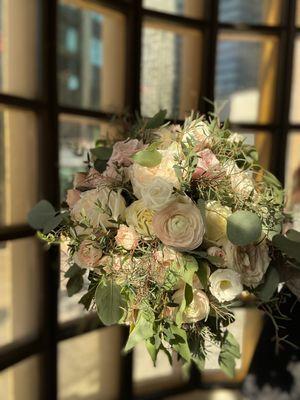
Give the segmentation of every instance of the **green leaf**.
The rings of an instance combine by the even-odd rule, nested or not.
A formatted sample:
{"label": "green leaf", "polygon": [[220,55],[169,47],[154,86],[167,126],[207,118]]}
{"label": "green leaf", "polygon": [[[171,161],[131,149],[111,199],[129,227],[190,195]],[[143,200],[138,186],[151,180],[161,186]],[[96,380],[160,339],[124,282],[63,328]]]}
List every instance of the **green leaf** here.
{"label": "green leaf", "polygon": [[257,294],[259,298],[265,302],[269,301],[272,297],[275,291],[277,290],[280,280],[279,274],[277,269],[275,266],[274,262],[271,262],[266,273],[264,277],[264,282],[257,289]]}
{"label": "green leaf", "polygon": [[228,352],[224,351],[222,351],[219,356],[219,358],[218,362],[221,369],[225,374],[231,378],[234,378],[235,374],[235,368],[236,364],[235,360]]}
{"label": "green leaf", "polygon": [[67,278],[71,278],[74,277],[78,275],[84,275],[84,274],[86,270],[87,269],[81,268],[76,264],[74,264],[65,272],[64,276]]}
{"label": "green leaf", "polygon": [[197,205],[199,209],[205,226],[206,226],[206,203],[204,199],[198,199],[197,204]]}
{"label": "green leaf", "polygon": [[153,129],[158,128],[163,125],[166,118],[167,112],[167,110],[161,110],[157,113],[151,118],[146,122],[145,129]]}
{"label": "green leaf", "polygon": [[60,225],[60,224],[63,220],[63,215],[61,214],[59,214],[55,216],[50,218],[45,224],[43,229],[43,233],[46,234],[50,233],[53,230],[58,226]]}
{"label": "green leaf", "polygon": [[79,301],[79,304],[82,304],[87,311],[89,310],[93,299],[95,295],[95,290],[90,290],[82,296]]}
{"label": "green leaf", "polygon": [[95,294],[95,300],[98,314],[101,321],[106,325],[110,325],[118,323],[121,318],[123,314],[122,308],[125,304],[121,294],[120,289],[112,280],[108,280],[108,281],[100,283],[97,288]]}
{"label": "green leaf", "polygon": [[97,147],[90,150],[91,153],[96,159],[106,161],[109,159],[112,153],[113,149],[109,147]]}
{"label": "green leaf", "polygon": [[181,326],[182,324],[182,319],[184,310],[185,312],[186,306],[186,302],[185,298],[183,298],[181,303],[176,313],[175,320],[175,321],[178,326]]}
{"label": "green leaf", "polygon": [[185,360],[188,362],[192,361],[191,360],[191,355],[189,347],[187,342],[187,338],[186,331],[183,329],[175,325],[171,325],[171,327],[170,328],[176,339],[172,339],[171,338],[170,343],[175,351]]}
{"label": "green leaf", "polygon": [[289,257],[290,257],[300,262],[300,249],[299,242],[295,240],[291,240],[290,238],[298,238],[298,235],[295,234],[296,231],[295,231],[291,233],[290,232],[289,237],[279,234],[280,235],[275,235],[272,240],[273,245],[276,247]]}
{"label": "green leaf", "polygon": [[199,279],[201,284],[202,284],[203,288],[206,288],[208,283],[208,276],[209,266],[207,262],[202,260],[201,259],[198,263],[199,267],[196,273]]}
{"label": "green leaf", "polygon": [[294,241],[300,243],[300,232],[293,229],[291,229],[287,231],[286,235],[289,240]]}
{"label": "green leaf", "polygon": [[70,297],[77,293],[82,289],[84,281],[82,275],[74,275],[76,276],[72,276],[68,281],[66,286],[68,295]]}
{"label": "green leaf", "polygon": [[184,258],[184,267],[182,272],[180,275],[180,277],[183,281],[191,286],[193,286],[193,280],[194,274],[198,269],[198,265],[197,261],[194,257],[187,255],[185,255]]}
{"label": "green leaf", "polygon": [[155,343],[155,339],[152,335],[152,337],[146,340],[145,343],[147,350],[153,362],[154,366],[156,366],[157,355],[158,355],[159,350],[156,346]]}
{"label": "green leaf", "polygon": [[198,369],[199,371],[203,371],[205,368],[205,355],[203,354],[197,354],[196,356],[192,356],[192,360]]}
{"label": "green leaf", "polygon": [[186,307],[190,305],[192,303],[193,299],[193,288],[188,284],[186,284],[185,287],[185,295]]}
{"label": "green leaf", "polygon": [[243,246],[250,244],[256,241],[261,237],[262,229],[262,225],[259,217],[255,214],[249,211],[240,211],[233,212],[227,219],[227,235],[229,239],[232,243],[236,245]]}
{"label": "green leaf", "polygon": [[35,229],[43,229],[50,219],[51,220],[56,214],[56,212],[54,208],[51,203],[45,200],[42,200],[36,204],[28,214],[28,221],[29,225]]}
{"label": "green leaf", "polygon": [[282,189],[282,187],[281,182],[270,172],[265,170],[263,178],[266,183],[278,189]]}
{"label": "green leaf", "polygon": [[135,162],[142,166],[151,168],[156,166],[159,165],[162,159],[162,155],[161,154],[158,150],[154,149],[146,149],[138,152],[133,155],[132,158]]}
{"label": "green leaf", "polygon": [[228,331],[226,331],[224,337],[220,352],[218,361],[221,369],[230,377],[233,378],[235,374],[235,367],[236,363],[235,359],[240,358],[240,352],[239,345],[234,336]]}
{"label": "green leaf", "polygon": [[240,352],[240,348],[239,344],[233,334],[228,331],[227,332],[225,342],[225,346],[232,355],[236,358],[240,358],[241,356]]}
{"label": "green leaf", "polygon": [[136,324],[134,328],[130,334],[124,350],[127,351],[126,352],[130,350],[140,342],[144,341],[148,339],[153,336],[154,332],[153,327],[155,317],[153,312],[149,310],[145,311],[140,309],[138,316]]}
{"label": "green leaf", "polygon": [[94,167],[97,171],[101,173],[104,172],[107,166],[107,161],[104,160],[96,159],[94,163]]}

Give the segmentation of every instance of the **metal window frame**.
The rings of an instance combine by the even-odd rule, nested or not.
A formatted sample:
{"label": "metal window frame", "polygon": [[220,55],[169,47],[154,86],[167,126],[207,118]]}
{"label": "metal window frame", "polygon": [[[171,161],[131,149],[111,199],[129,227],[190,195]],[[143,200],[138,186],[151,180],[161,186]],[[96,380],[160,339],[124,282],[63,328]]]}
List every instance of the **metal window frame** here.
{"label": "metal window frame", "polygon": [[[295,27],[296,0],[282,0],[282,21],[280,25],[272,26],[249,24],[234,24],[218,22],[218,0],[205,0],[204,8],[205,14],[201,20],[142,8],[142,0],[87,0],[91,2],[118,11],[126,16],[126,107],[131,112],[140,112],[140,76],[142,27],[144,19],[154,19],[202,31],[204,41],[202,76],[198,106],[201,112],[207,112],[211,110],[210,104],[201,99],[205,97],[214,100],[216,49],[219,30],[237,32],[260,33],[277,36],[279,40],[279,57],[276,87],[276,100],[274,104],[274,120],[268,124],[252,123],[238,123],[232,124],[235,129],[243,129],[269,131],[272,135],[273,156],[272,170],[284,181],[285,153],[288,133],[293,130],[300,130],[300,124],[290,124],[289,117],[295,37],[300,34],[300,27]],[[65,106],[58,103],[57,84],[57,56],[56,52],[57,30],[57,8],[58,0],[40,0],[41,35],[44,45],[42,50],[40,66],[43,78],[43,94],[41,99],[29,99],[7,94],[0,94],[0,105],[34,111],[39,119],[39,162],[40,167],[39,186],[41,197],[45,197],[55,204],[59,205],[58,150],[59,133],[58,128],[58,119],[60,114],[88,117],[103,120],[110,120],[113,115],[103,111]],[[57,345],[61,341],[103,328],[97,317],[93,314],[64,323],[58,324],[59,253],[58,249],[53,248],[48,252],[42,254],[42,265],[44,273],[42,287],[44,294],[42,307],[43,317],[40,330],[36,336],[23,339],[8,345],[0,347],[0,371],[10,367],[34,355],[41,355],[41,400],[57,400]],[[182,393],[200,387],[209,387],[202,384],[199,373],[194,369],[189,382],[180,388],[164,390],[150,395],[133,397],[132,352],[126,356],[122,355],[121,366],[120,399],[125,400],[134,399],[156,399],[173,394]],[[0,228],[0,242],[34,236],[34,232],[26,223]],[[127,328],[122,328],[122,342],[125,343],[128,332]]]}

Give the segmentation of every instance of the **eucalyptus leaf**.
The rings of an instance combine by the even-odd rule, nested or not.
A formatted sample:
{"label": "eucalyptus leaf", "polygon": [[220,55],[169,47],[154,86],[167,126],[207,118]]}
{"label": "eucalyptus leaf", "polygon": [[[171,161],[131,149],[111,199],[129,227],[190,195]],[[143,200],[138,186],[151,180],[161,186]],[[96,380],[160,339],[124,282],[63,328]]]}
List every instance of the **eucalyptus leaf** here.
{"label": "eucalyptus leaf", "polygon": [[257,296],[262,300],[265,302],[269,301],[272,297],[274,293],[277,289],[280,282],[279,272],[278,271],[274,263],[272,262],[271,262],[266,273],[264,277],[264,281],[257,289]]}
{"label": "eucalyptus leaf", "polygon": [[151,118],[146,122],[145,129],[153,129],[158,128],[164,124],[166,118],[167,112],[167,110],[161,110],[157,113]]}
{"label": "eucalyptus leaf", "polygon": [[45,224],[43,228],[43,233],[46,234],[50,233],[53,230],[60,225],[63,220],[63,215],[61,214],[59,214],[55,216],[50,218]]}
{"label": "eucalyptus leaf", "polygon": [[106,325],[110,325],[118,323],[121,318],[123,314],[122,306],[124,308],[125,303],[120,292],[120,288],[111,280],[107,281],[99,284],[96,290],[95,295],[95,300],[98,314],[101,321]]}
{"label": "eucalyptus leaf", "polygon": [[289,239],[292,237],[292,238],[299,237],[295,234],[295,230],[294,233],[290,233],[289,236],[285,236],[280,234],[279,235],[275,235],[272,240],[273,245],[276,247],[289,257],[290,257],[300,262],[300,246],[298,241]]}
{"label": "eucalyptus leaf", "polygon": [[68,295],[70,297],[77,293],[82,289],[84,282],[82,275],[78,275],[80,274],[73,276],[72,276],[68,281],[66,286]]}
{"label": "eucalyptus leaf", "polygon": [[42,200],[36,204],[31,210],[28,214],[28,221],[29,225],[35,229],[39,230],[44,228],[48,222],[50,220],[55,217],[56,213],[55,209],[54,208],[51,203],[45,200]]}
{"label": "eucalyptus leaf", "polygon": [[91,154],[97,159],[107,161],[110,157],[112,153],[113,149],[109,147],[97,147],[90,150]]}
{"label": "eucalyptus leaf", "polygon": [[256,214],[249,211],[245,211],[239,210],[230,215],[227,219],[227,235],[229,239],[232,243],[236,245],[243,246],[250,244],[258,240],[261,236],[262,230],[262,226],[260,218]]}
{"label": "eucalyptus leaf", "polygon": [[142,166],[150,168],[154,167],[160,164],[162,157],[161,153],[158,150],[154,149],[146,149],[138,152],[133,155],[132,158],[136,163]]}

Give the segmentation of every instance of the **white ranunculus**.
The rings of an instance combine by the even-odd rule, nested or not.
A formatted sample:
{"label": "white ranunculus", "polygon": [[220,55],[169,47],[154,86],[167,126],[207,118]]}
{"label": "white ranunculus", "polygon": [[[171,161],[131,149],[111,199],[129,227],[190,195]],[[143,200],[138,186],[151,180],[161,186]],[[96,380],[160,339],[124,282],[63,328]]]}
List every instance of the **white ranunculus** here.
{"label": "white ranunculus", "polygon": [[224,302],[233,300],[237,296],[243,291],[243,284],[242,286],[240,275],[236,272],[230,269],[226,268],[227,269],[219,269],[212,273],[209,278],[210,286],[210,290],[213,296],[220,302]]}
{"label": "white ranunculus", "polygon": [[174,187],[179,188],[180,185],[174,169],[173,167],[176,163],[176,158],[180,153],[179,147],[177,143],[173,143],[168,149],[164,150],[158,150],[162,156],[162,159],[159,165],[151,168],[142,166],[135,162],[130,168],[129,174],[133,189],[134,194],[138,199],[142,199],[142,193],[155,178],[159,177],[167,182]]}
{"label": "white ranunculus", "polygon": [[158,176],[153,179],[149,184],[141,189],[141,193],[142,199],[145,205],[150,209],[155,211],[159,211],[166,207],[174,199],[173,192],[173,184],[162,178]]}
{"label": "white ranunculus", "polygon": [[120,191],[116,192],[106,187],[99,187],[99,188],[87,191],[81,194],[81,198],[76,203],[71,212],[72,219],[89,227],[100,228],[116,227],[118,219],[124,220],[126,204],[124,199],[120,193]]}
{"label": "white ranunculus", "polygon": [[[193,288],[193,299],[191,303],[187,306],[183,313],[182,318],[182,323],[193,323],[197,322],[201,320],[206,320],[209,314],[210,309],[209,300],[204,291],[200,290],[202,289]],[[185,288],[181,288],[176,291],[173,295],[173,301],[180,305],[184,297]]]}
{"label": "white ranunculus", "polygon": [[223,245],[226,255],[226,263],[228,267],[238,272],[241,276],[242,281],[246,286],[254,288],[258,286],[262,282],[264,274],[266,272],[271,260],[268,254],[269,250],[266,241],[264,241],[257,245],[250,245],[241,247],[233,245],[229,240]]}

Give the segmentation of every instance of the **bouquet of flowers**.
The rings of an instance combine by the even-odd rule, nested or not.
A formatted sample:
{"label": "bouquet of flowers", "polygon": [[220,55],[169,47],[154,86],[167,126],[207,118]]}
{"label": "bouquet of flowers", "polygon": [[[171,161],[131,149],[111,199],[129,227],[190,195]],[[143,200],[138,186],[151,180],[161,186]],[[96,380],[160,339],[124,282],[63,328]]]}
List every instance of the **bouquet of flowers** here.
{"label": "bouquet of flowers", "polygon": [[139,119],[127,132],[129,138],[116,142],[111,149],[99,141],[89,154],[86,171],[76,173],[72,189],[68,190],[65,204],[59,212],[47,201],[41,200],[29,214],[29,222],[49,245],[66,242],[68,247],[68,262],[70,267],[66,273],[68,294],[72,295],[82,290],[84,274],[90,284],[80,301],[87,310],[96,310],[103,325],[126,324],[131,328],[125,351],[129,351],[140,342],[144,342],[154,363],[159,351],[164,351],[172,363],[173,351],[186,364],[194,363],[202,371],[211,343],[219,348],[219,366],[229,375],[233,377],[236,359],[240,357],[239,345],[227,328],[234,319],[233,308],[246,296],[252,297],[254,306],[260,307],[266,303],[271,312],[278,302],[283,281],[282,269],[300,269],[300,233],[292,229],[283,233],[283,228],[286,217],[283,212],[284,196],[280,182],[258,163],[258,154],[254,147],[245,143],[243,136],[232,132],[214,116],[207,117],[191,114],[182,126],[165,123],[166,111],[161,111],[150,119]]}

